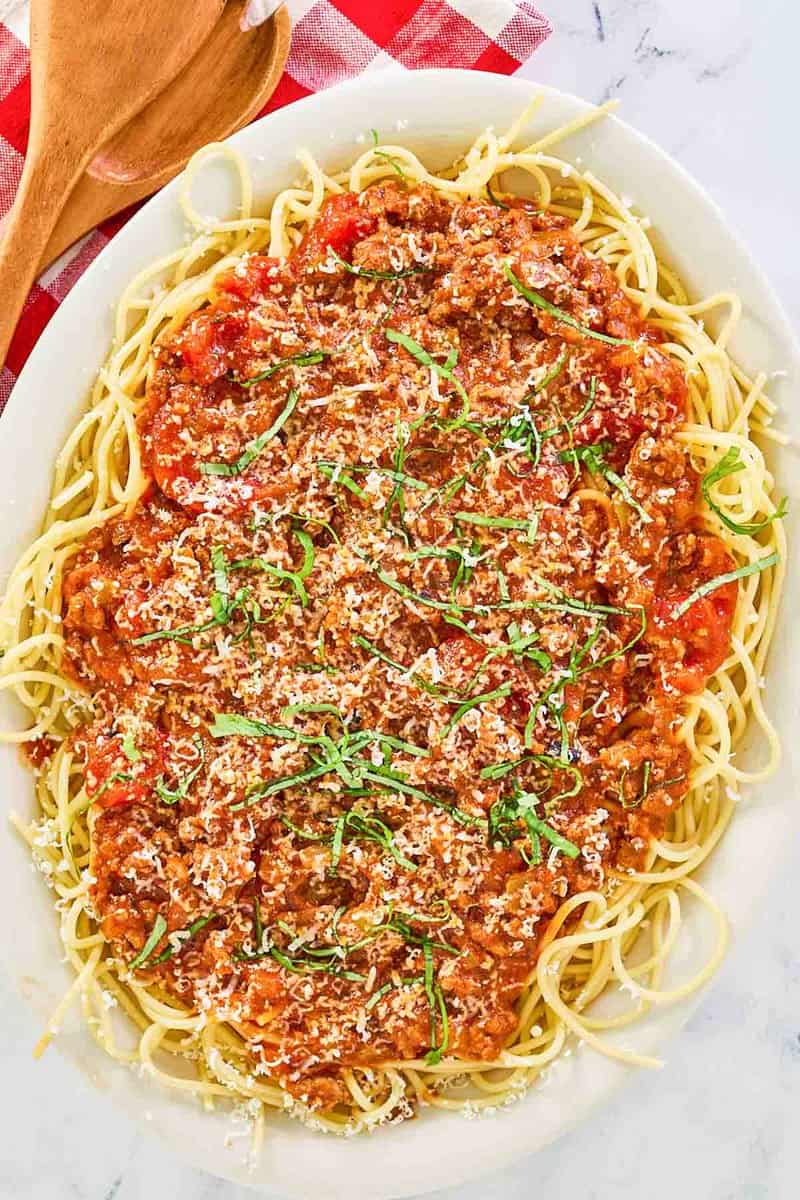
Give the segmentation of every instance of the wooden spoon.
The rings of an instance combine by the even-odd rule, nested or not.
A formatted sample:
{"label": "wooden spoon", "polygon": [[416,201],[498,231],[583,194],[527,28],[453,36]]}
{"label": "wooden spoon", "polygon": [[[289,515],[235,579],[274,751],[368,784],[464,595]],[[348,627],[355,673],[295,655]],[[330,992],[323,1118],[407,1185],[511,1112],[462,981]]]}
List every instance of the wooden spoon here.
{"label": "wooden spoon", "polygon": [[199,48],[222,11],[223,0],[192,0],[191,19],[180,20],[173,0],[31,0],[31,122],[28,149],[21,182],[0,250],[0,363],[4,363],[9,344],[43,252],[66,199],[94,153],[169,83]]}
{"label": "wooden spoon", "polygon": [[206,143],[221,140],[250,122],[267,102],[280,79],[289,50],[291,22],[285,5],[267,22],[247,33],[241,33],[239,21],[247,0],[228,4],[206,42],[173,82],[96,154],[66,203],[39,265],[40,272],[70,245],[102,221],[157,190],[182,170],[192,154]]}

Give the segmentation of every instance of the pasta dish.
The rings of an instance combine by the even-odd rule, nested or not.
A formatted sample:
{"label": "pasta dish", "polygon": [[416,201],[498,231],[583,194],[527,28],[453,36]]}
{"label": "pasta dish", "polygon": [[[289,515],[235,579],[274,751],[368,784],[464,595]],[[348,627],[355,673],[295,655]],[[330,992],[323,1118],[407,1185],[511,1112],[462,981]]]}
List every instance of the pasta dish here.
{"label": "pasta dish", "polygon": [[[306,180],[278,195],[267,217],[254,214],[247,167],[229,147],[209,147],[192,162],[183,194],[193,240],[134,280],[119,303],[115,341],[86,410],[59,458],[44,530],[13,571],[2,608],[2,682],[31,712],[21,740],[37,777],[38,819],[17,823],[56,894],[63,942],[76,976],[42,1043],[77,998],[102,1047],[181,1091],[293,1111],[327,1130],[352,1131],[412,1113],[418,1103],[476,1111],[519,1095],[575,1038],[627,1062],[653,1064],[608,1034],[703,984],[725,951],[725,917],[694,876],[726,828],[744,774],[731,754],[750,722],[761,728],[770,771],[779,753],[760,693],[782,576],[782,513],[762,451],[774,414],[761,378],[749,379],[726,353],[738,302],[725,294],[695,304],[650,242],[647,224],[601,182],[552,155],[564,129],[525,146],[525,117],[504,136],[487,129],[452,169],[433,175],[409,149],[373,138],[349,170],[332,176],[301,153]],[[709,907],[718,933],[700,976],[663,980],[688,898]],[[204,219],[191,204],[192,174],[223,154],[241,179],[241,213],[227,222]],[[610,1015],[591,1003],[611,986],[625,999]]]}

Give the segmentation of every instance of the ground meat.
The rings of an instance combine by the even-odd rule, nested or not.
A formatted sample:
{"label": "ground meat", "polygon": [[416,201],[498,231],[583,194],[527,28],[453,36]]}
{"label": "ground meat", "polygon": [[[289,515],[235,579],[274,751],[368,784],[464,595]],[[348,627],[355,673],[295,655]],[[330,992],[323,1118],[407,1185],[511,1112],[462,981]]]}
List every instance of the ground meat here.
{"label": "ground meat", "polygon": [[609,871],[635,869],[686,791],[687,754],[675,737],[684,693],[700,688],[728,651],[735,590],[721,588],[686,608],[694,589],[728,567],[723,545],[697,531],[697,480],[674,432],[684,418],[686,383],[606,267],[583,250],[564,221],[519,204],[459,203],[400,181],[333,197],[288,263],[251,255],[217,282],[213,298],[160,347],[140,428],[151,484],[133,514],[88,538],[64,582],[64,628],[71,671],[94,695],[96,721],[74,737],[92,805],[94,904],[118,953],[183,1000],[233,1024],[251,1045],[254,1064],[311,1104],[330,1107],[346,1098],[342,1069],[447,1053],[491,1061],[515,1031],[515,1005],[535,964],[544,929],[566,895],[605,884]]}

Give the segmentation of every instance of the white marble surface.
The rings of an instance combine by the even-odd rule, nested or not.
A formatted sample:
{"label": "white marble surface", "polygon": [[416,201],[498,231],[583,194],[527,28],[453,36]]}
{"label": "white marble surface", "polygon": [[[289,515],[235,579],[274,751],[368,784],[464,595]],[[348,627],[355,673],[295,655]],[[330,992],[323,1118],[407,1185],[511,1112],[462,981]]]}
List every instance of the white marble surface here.
{"label": "white marble surface", "polygon": [[[439,1197],[446,1200],[521,1200],[537,1193],[588,1200],[788,1200],[797,1196],[800,1166],[800,940],[797,935],[795,882],[800,872],[800,850],[796,845],[777,877],[756,929],[737,944],[701,1009],[667,1051],[668,1065],[659,1074],[637,1077],[593,1122],[512,1170]],[[669,150],[707,186],[766,269],[796,324],[800,325],[796,215],[800,185],[796,119],[800,10],[795,0],[542,0],[558,28],[523,74],[599,101],[615,94],[623,100],[622,114]],[[0,1196],[34,1200],[245,1200],[250,1193],[184,1166],[104,1103],[54,1050],[36,1065],[29,1055],[40,1031],[0,979],[3,1136],[0,1142]],[[24,913],[5,913],[6,936],[24,936]]]}

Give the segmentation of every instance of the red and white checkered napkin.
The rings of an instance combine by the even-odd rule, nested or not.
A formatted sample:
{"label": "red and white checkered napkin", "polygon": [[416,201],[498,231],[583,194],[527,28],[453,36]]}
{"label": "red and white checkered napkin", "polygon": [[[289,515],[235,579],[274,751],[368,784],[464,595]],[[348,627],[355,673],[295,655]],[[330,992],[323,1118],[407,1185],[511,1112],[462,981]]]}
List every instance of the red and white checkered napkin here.
{"label": "red and white checkered napkin", "polygon": [[[364,72],[385,67],[465,67],[511,75],[551,33],[550,24],[530,0],[287,0],[293,23],[293,39],[286,70],[265,112]],[[25,5],[15,12],[0,28],[0,219],[10,208],[22,169],[28,130],[30,84]],[[105,223],[70,250],[40,278],[27,302],[0,379],[0,412],[5,404],[15,380],[44,327],[81,273],[127,219],[129,213]],[[265,0],[257,0],[249,7],[252,15]]]}

